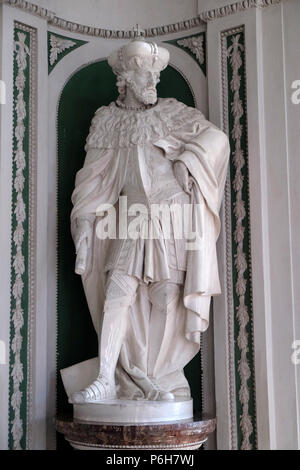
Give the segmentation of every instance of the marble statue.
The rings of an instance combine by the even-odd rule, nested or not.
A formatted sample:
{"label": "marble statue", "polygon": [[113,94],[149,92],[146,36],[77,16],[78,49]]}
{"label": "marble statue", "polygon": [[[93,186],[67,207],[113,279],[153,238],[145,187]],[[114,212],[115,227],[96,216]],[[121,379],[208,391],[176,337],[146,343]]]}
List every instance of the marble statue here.
{"label": "marble statue", "polygon": [[[77,253],[76,272],[82,275],[84,289],[94,326],[98,335],[99,356],[93,366],[93,373],[82,387],[79,380],[69,395],[70,401],[75,404],[94,403],[115,399],[140,400],[169,402],[190,397],[190,389],[182,368],[199,352],[200,334],[208,328],[211,297],[220,293],[216,248],[220,228],[219,211],[225,183],[229,153],[229,144],[227,136],[206,119],[199,110],[189,107],[173,98],[163,99],[157,97],[156,87],[161,72],[168,64],[170,54],[167,50],[139,37],[112,53],[107,60],[117,77],[119,96],[116,102],[100,107],[95,113],[86,143],[86,159],[83,167],[77,174],[72,200],[71,229]],[[178,228],[187,221],[196,239],[196,243]],[[116,221],[116,226],[107,228],[111,219]],[[164,209],[170,216],[164,218]]]}

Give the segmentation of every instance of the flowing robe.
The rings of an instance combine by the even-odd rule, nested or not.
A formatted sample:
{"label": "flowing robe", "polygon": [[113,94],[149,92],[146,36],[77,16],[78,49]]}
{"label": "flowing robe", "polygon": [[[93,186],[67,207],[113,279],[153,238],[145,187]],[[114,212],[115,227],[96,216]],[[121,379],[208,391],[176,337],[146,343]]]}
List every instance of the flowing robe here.
{"label": "flowing robe", "polygon": [[[161,387],[178,395],[189,396],[189,388],[182,369],[200,349],[200,333],[207,329],[209,322],[210,297],[220,293],[216,248],[216,243],[220,229],[219,211],[225,183],[229,153],[228,137],[203,117],[201,112],[173,99],[159,99],[157,105],[145,111],[130,111],[118,108],[115,103],[99,108],[93,119],[86,146],[87,154],[84,166],[77,174],[72,200],[74,206],[71,216],[71,229],[74,237],[79,218],[91,218],[96,226],[99,219],[97,212],[101,204],[111,204],[117,207],[119,198],[126,185],[126,176],[132,161],[140,161],[145,153],[158,149],[168,162],[182,161],[188,169],[193,182],[189,199],[198,212],[192,216],[194,230],[201,235],[201,243],[197,249],[185,252],[185,265],[180,267],[178,249],[176,262],[177,272],[184,271],[181,292],[172,301],[164,322],[164,333],[160,349],[157,353],[154,365],[149,371],[149,350],[151,346],[151,338],[155,334],[151,322],[151,303],[147,294],[147,283],[141,282],[134,304],[130,308],[130,320],[126,337],[120,355],[116,373],[116,377],[119,395],[128,398],[143,398],[143,379],[150,375],[155,377]],[[85,293],[95,329],[99,335],[104,300],[107,271],[115,266],[111,261],[114,240],[101,240],[95,235],[95,227],[92,245],[88,252],[88,268],[82,277]],[[135,271],[127,272],[141,278],[141,281],[151,282],[170,278],[171,262],[165,254],[165,243],[162,239],[148,242],[147,249],[151,259],[139,277]],[[137,241],[126,259],[138,259],[145,250],[139,250]],[[165,196],[160,195],[156,202],[166,199],[166,189],[161,188]],[[168,175],[175,180],[171,165]],[[145,192],[149,202],[151,194]],[[96,359],[93,364],[96,373]]]}

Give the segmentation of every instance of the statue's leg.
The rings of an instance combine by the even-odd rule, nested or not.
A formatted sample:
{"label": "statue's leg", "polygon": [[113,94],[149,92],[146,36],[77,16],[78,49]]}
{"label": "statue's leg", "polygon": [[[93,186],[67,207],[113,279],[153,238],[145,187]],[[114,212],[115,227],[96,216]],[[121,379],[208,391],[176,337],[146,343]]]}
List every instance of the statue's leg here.
{"label": "statue's leg", "polygon": [[149,298],[152,305],[150,317],[150,332],[155,330],[156,334],[150,336],[149,343],[148,368],[149,374],[153,374],[156,361],[160,350],[164,335],[166,322],[170,307],[176,297],[177,299],[180,294],[180,285],[169,281],[155,282],[149,286]]}
{"label": "statue's leg", "polygon": [[149,299],[152,305],[151,309],[149,329],[150,335],[149,339],[148,362],[147,366],[148,374],[146,379],[133,378],[143,390],[147,399],[154,400],[172,400],[175,398],[173,394],[167,391],[162,389],[153,373],[154,367],[159,354],[165,331],[166,320],[170,303],[176,298],[177,298],[180,292],[180,285],[167,281],[163,281],[150,284],[148,290]]}
{"label": "statue's leg", "polygon": [[[152,305],[150,317],[150,329],[148,360],[148,370],[149,378],[159,389],[160,387],[154,373],[156,362],[160,352],[164,336],[167,317],[171,304],[174,308],[174,301],[180,294],[180,285],[169,281],[161,281],[149,285],[149,298]],[[161,395],[164,393],[165,399],[174,399],[174,395],[169,392],[163,392],[161,389]]]}
{"label": "statue's leg", "polygon": [[129,308],[134,301],[138,284],[138,279],[116,271],[112,271],[109,276],[106,291],[106,295],[102,319],[101,330],[99,334],[99,374],[95,381],[85,389],[73,395],[72,400],[75,403],[80,403],[93,402],[105,399],[116,397],[116,391],[114,375],[121,348],[126,333]]}

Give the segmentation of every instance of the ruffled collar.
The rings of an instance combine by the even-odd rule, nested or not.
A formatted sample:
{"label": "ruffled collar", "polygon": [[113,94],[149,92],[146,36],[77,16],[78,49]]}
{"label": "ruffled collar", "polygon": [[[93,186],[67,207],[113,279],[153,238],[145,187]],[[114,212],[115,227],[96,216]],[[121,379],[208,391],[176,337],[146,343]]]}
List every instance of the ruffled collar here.
{"label": "ruffled collar", "polygon": [[191,121],[195,121],[204,120],[202,113],[194,108],[189,107],[173,98],[164,99],[160,98],[157,104],[150,108],[143,110],[129,110],[120,108],[113,102],[108,106],[103,106],[97,110],[92,121],[89,134],[86,143],[85,150],[87,151],[92,148],[106,148],[129,147],[135,145],[142,145],[148,142],[155,142],[160,139],[169,135],[174,131],[179,129],[184,125]]}

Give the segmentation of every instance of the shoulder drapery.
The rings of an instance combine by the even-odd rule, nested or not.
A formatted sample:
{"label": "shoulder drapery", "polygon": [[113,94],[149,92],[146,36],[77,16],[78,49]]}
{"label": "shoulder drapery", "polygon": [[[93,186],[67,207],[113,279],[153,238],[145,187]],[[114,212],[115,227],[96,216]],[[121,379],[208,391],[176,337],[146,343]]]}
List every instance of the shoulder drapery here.
{"label": "shoulder drapery", "polygon": [[89,308],[95,329],[99,333],[99,326],[100,316],[103,304],[105,280],[105,274],[101,268],[105,263],[106,256],[109,249],[110,239],[100,240],[96,235],[95,230],[99,219],[97,212],[100,204],[108,204],[115,205],[119,197],[125,176],[129,149],[102,149],[90,148],[87,153],[83,168],[76,174],[75,187],[72,196],[73,209],[71,213],[71,230],[74,240],[78,219],[87,217],[94,221],[93,239],[91,246],[88,250],[87,261],[87,270],[82,276],[82,280]]}
{"label": "shoulder drapery", "polygon": [[125,177],[128,153],[129,149],[98,149],[92,148],[88,150],[83,168],[77,172],[75,183],[75,187],[72,196],[73,209],[71,215],[71,222],[74,223],[76,219],[91,214],[95,215],[100,204],[109,203],[114,204],[118,199]]}
{"label": "shoulder drapery", "polygon": [[199,331],[205,331],[209,323],[209,314],[210,296],[221,293],[218,271],[216,248],[216,243],[220,230],[219,211],[222,199],[226,177],[230,149],[227,136],[221,131],[196,113],[194,124],[188,123],[170,135],[156,141],[155,145],[163,149],[167,158],[176,161],[182,161],[188,169],[192,178],[191,202],[193,206],[193,225],[200,238],[199,248],[188,251],[186,276],[184,290],[184,305],[188,309],[186,333],[189,338],[198,341]]}

